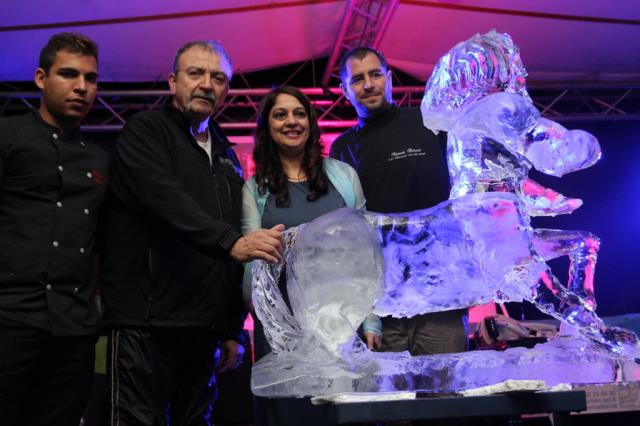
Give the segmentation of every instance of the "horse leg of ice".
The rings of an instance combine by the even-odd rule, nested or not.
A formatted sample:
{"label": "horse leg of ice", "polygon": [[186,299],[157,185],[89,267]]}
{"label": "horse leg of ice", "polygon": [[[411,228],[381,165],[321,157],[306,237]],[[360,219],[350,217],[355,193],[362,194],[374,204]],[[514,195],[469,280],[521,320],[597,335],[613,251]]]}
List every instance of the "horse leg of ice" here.
{"label": "horse leg of ice", "polygon": [[534,229],[534,244],[537,252],[543,257],[545,261],[567,255],[570,261],[569,270],[569,278],[567,287],[570,291],[583,298],[595,309],[596,305],[594,290],[594,276],[599,246],[599,238],[587,231],[572,231],[548,229]]}
{"label": "horse leg of ice", "polygon": [[551,280],[551,286],[540,282],[532,288],[532,297],[531,302],[544,313],[575,327],[582,334],[593,342],[596,346],[617,354],[629,357],[637,357],[640,352],[637,336],[632,332],[616,327],[607,327],[594,310],[585,300],[565,288],[549,270],[543,274]]}
{"label": "horse leg of ice", "polygon": [[544,187],[530,178],[527,178],[522,184],[518,194],[525,204],[527,212],[530,216],[555,216],[561,214],[567,214],[571,213],[582,205],[582,200],[574,198],[570,198],[549,188]]}

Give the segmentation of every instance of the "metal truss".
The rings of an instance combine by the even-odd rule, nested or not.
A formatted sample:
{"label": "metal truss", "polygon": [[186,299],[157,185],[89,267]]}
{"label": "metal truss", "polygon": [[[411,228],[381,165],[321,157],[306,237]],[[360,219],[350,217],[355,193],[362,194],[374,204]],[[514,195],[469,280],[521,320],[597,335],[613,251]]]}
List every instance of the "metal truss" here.
{"label": "metal truss", "polygon": [[369,46],[377,49],[400,0],[348,0],[345,5],[344,13],[340,28],[321,81],[321,86],[326,87],[332,82],[340,82],[338,62],[343,54],[351,48],[361,46]]}
{"label": "metal truss", "polygon": [[[91,132],[118,132],[132,115],[140,111],[157,109],[171,101],[171,93],[167,90],[101,90],[92,110],[83,123],[83,130]],[[228,132],[235,135],[250,135],[255,127],[259,100],[271,90],[267,88],[230,89],[225,102],[217,112],[215,117],[217,122]],[[340,88],[334,87],[330,88],[310,87],[301,89],[310,99],[318,113],[321,128],[343,130],[355,124],[355,113],[347,101],[342,97]],[[0,115],[11,115],[21,113],[38,105],[39,92],[29,91],[0,91]],[[423,87],[401,87],[393,90],[394,96],[401,105],[415,104],[420,98],[423,91]]]}
{"label": "metal truss", "polygon": [[[566,86],[558,85],[532,85],[529,90],[535,104],[545,117],[562,122],[581,120],[595,121],[600,120],[640,120],[640,83],[635,84]],[[169,90],[137,90],[102,90],[83,126],[84,131],[103,133],[117,132],[135,112],[159,108],[171,101]],[[216,119],[230,135],[250,135],[255,127],[256,117],[259,101],[271,89],[267,88],[248,88],[244,89],[231,89],[225,102],[216,114]],[[306,87],[301,89],[311,100],[318,113],[321,128],[326,131],[341,131],[355,124],[355,114],[353,109],[343,97],[339,88]],[[23,112],[38,105],[39,91],[1,91],[0,96],[0,115],[11,115]],[[405,86],[393,88],[394,101],[401,106],[419,106],[424,90],[424,86]]]}
{"label": "metal truss", "polygon": [[581,85],[556,83],[534,86],[529,90],[535,105],[545,117],[559,121],[579,121],[583,120],[596,121],[640,120],[640,83],[617,83],[585,84]]}

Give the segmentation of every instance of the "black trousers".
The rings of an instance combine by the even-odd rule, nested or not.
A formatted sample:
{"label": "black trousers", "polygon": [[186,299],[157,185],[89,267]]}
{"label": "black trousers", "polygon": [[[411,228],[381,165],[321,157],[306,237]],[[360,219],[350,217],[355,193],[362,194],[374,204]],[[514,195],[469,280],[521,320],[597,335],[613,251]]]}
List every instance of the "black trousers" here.
{"label": "black trousers", "polygon": [[216,392],[214,372],[216,363],[216,353],[218,342],[213,332],[207,329],[189,328],[119,328],[111,331],[109,336],[107,381],[108,395],[109,424],[115,426],[131,426],[135,425],[156,426],[198,426],[211,424],[212,407]]}
{"label": "black trousers", "polygon": [[401,318],[385,317],[381,318],[383,335],[381,352],[392,352],[409,351],[412,356],[462,352],[468,350],[468,339],[467,335],[468,323],[468,313],[467,309],[463,309],[418,315],[410,318]]}
{"label": "black trousers", "polygon": [[4,426],[74,426],[79,425],[82,414],[89,398],[93,378],[96,336],[52,336],[46,331],[0,318],[0,423]]}

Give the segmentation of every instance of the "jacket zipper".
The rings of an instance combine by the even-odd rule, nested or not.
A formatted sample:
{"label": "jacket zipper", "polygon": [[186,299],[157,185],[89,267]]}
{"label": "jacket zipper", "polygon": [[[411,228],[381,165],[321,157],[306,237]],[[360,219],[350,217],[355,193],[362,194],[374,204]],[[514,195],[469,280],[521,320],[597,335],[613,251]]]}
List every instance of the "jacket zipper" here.
{"label": "jacket zipper", "polygon": [[149,286],[149,290],[146,296],[147,302],[145,313],[145,320],[149,320],[151,315],[152,302],[153,302],[152,290],[153,284],[152,285],[153,262],[151,249],[149,249],[148,254],[148,259],[149,281],[150,285]]}
{"label": "jacket zipper", "polygon": [[219,215],[219,220],[224,220],[224,218],[221,203],[220,191],[220,187],[217,176],[218,176],[214,169],[213,162],[216,157],[217,159],[217,156],[211,159],[211,164],[210,168],[213,176],[215,187],[216,194],[217,204]]}

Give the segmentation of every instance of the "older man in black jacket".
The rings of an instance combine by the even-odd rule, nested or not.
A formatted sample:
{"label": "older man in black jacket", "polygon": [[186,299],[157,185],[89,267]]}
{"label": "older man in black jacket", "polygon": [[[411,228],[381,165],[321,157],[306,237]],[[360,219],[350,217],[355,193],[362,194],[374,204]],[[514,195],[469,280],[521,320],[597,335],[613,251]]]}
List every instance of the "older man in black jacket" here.
{"label": "older man in black jacket", "polygon": [[273,262],[280,257],[283,226],[242,236],[240,232],[242,170],[228,140],[211,117],[226,95],[232,74],[231,61],[219,42],[199,41],[186,44],[177,52],[169,82],[173,97],[172,104],[164,109],[139,114],[129,121],[121,134],[114,163],[107,215],[105,254],[102,272],[102,283],[106,322],[110,327],[110,415],[112,424],[164,424],[168,417],[172,425],[207,424],[215,392],[213,377],[217,343],[222,342],[219,369],[233,368],[240,362],[243,351],[240,335],[243,317],[240,289],[242,271],[240,262],[258,258]]}

